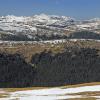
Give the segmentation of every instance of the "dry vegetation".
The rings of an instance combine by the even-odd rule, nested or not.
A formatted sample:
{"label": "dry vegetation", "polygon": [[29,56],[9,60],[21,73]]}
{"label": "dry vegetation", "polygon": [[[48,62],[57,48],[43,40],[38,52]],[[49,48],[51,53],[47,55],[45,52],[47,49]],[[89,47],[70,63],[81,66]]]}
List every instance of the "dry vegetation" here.
{"label": "dry vegetation", "polygon": [[[100,92],[81,92],[81,93],[67,94],[66,95],[76,96],[80,96],[79,95],[83,97],[80,98],[78,98],[66,99],[63,100],[97,100],[96,96],[100,96]],[[38,90],[43,89],[48,89],[49,88],[48,87],[30,87],[26,88],[10,88],[2,89],[6,92],[1,94],[0,93],[0,98],[4,98],[9,97],[9,93],[12,92],[22,91],[31,90],[35,90],[40,89]],[[68,85],[60,87],[61,88],[72,88],[84,86],[91,86],[96,85],[100,85],[100,82],[91,82],[93,83],[88,83],[73,85]],[[53,87],[49,87],[50,88],[51,88]],[[58,88],[59,88],[59,87],[58,86]],[[94,97],[93,98],[93,96],[94,96]],[[61,98],[61,100],[62,100],[62,99]]]}
{"label": "dry vegetation", "polygon": [[[24,88],[3,88],[4,91],[11,92],[19,91],[32,90],[40,89],[44,89],[53,88],[51,87],[28,87]],[[59,86],[59,88],[63,89],[70,88],[75,88],[85,86],[89,86],[100,85],[100,82],[94,82],[90,83],[87,83],[74,85],[69,85],[63,86]],[[78,96],[79,94],[81,95],[84,94],[91,94],[92,96],[93,93],[100,94],[100,92],[90,92],[92,93],[86,92],[88,93],[84,92],[86,93],[81,93],[83,94],[79,93]],[[58,88],[58,87],[54,87],[57,88]],[[69,95],[70,95],[70,94],[69,93]],[[72,94],[71,93],[71,95],[72,95]],[[73,95],[74,95],[74,94],[73,93]],[[76,94],[75,93],[75,95],[76,95]]]}
{"label": "dry vegetation", "polygon": [[100,96],[100,92],[80,92],[82,93],[78,93],[70,94],[71,95],[75,95],[88,96]]}
{"label": "dry vegetation", "polygon": [[91,86],[100,85],[100,82],[93,82],[89,83],[85,83],[81,84],[71,85],[61,86],[62,89],[69,88],[75,88],[85,86]]}
{"label": "dry vegetation", "polygon": [[79,98],[67,99],[65,100],[98,100],[94,97],[89,97],[85,98]]}
{"label": "dry vegetation", "polygon": [[30,44],[26,45],[20,44],[22,45],[16,45],[12,46],[6,45],[8,46],[0,46],[0,52],[3,53],[4,53],[4,52],[9,54],[13,54],[17,53],[22,55],[23,56],[24,56],[27,61],[30,61],[32,55],[38,53],[43,52],[45,50],[49,51],[50,50],[54,51],[52,52],[57,52],[61,51],[62,48],[63,50],[63,45],[61,44],[57,45],[51,44],[44,44],[46,45],[42,44]]}
{"label": "dry vegetation", "polygon": [[37,44],[14,44],[13,46],[9,45],[0,44],[0,53],[4,53],[4,52],[9,54],[13,54],[17,53],[20,54],[25,57],[26,61],[30,62],[30,60],[33,54],[39,53],[44,51],[44,50],[48,51],[52,51],[54,53],[63,52],[64,50],[64,48],[74,47],[81,48],[92,48],[99,49],[100,51],[100,42],[92,41],[86,40],[88,41],[68,41],[70,40],[67,41],[64,43],[52,44],[54,43],[50,44],[52,43],[41,44],[35,43]]}

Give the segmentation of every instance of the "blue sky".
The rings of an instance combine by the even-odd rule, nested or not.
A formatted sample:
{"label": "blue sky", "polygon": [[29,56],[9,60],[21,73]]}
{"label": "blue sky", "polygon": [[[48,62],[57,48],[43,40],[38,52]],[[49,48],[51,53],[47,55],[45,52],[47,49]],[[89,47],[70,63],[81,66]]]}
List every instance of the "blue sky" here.
{"label": "blue sky", "polygon": [[9,15],[14,15],[21,16],[19,15],[29,16],[31,15],[44,13],[49,14],[60,15],[64,15],[74,17],[77,19],[87,19],[95,17],[100,17],[100,0],[0,0],[0,16],[5,15],[11,14]]}

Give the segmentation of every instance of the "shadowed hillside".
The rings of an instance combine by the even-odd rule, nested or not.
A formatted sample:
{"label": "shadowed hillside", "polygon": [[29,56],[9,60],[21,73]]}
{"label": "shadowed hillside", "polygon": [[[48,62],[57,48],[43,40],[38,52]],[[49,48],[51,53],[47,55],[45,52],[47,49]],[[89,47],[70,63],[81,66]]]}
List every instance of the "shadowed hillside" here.
{"label": "shadowed hillside", "polygon": [[[27,49],[25,46],[20,46],[20,50],[18,45],[15,46],[16,47],[18,46],[18,48],[14,48],[14,45],[13,47],[9,48],[4,46],[5,47],[0,48],[1,51],[0,56],[0,87],[24,87],[39,86],[43,87],[44,86],[58,86],[71,84],[75,84],[91,82],[100,82],[100,44],[99,42],[87,41],[75,41],[77,42],[70,41],[65,42],[67,43],[61,44],[57,44],[53,45],[53,46],[49,44],[39,45],[40,44],[34,45],[27,45]],[[21,56],[21,54],[25,56],[26,57]]]}
{"label": "shadowed hillside", "polygon": [[78,32],[70,33],[68,37],[70,39],[74,39],[72,38],[79,39],[98,39],[99,41],[100,37],[100,34],[94,32],[86,31],[82,31]]}
{"label": "shadowed hillside", "polygon": [[91,82],[99,82],[100,80],[100,56],[98,54],[98,50],[94,49],[86,48],[66,48],[66,51],[62,53],[54,54],[50,52],[43,52],[39,54],[34,55],[32,58],[32,63],[35,64],[35,65],[37,69],[37,73],[34,81],[36,86],[59,86],[69,84],[75,84]]}
{"label": "shadowed hillside", "polygon": [[25,62],[24,58],[17,54],[12,55],[8,54],[0,54],[0,88],[13,87],[28,87],[33,85],[33,81],[35,72],[33,67],[29,64]]}
{"label": "shadowed hillside", "polygon": [[[94,32],[88,31],[77,31],[75,32],[64,32],[61,34],[54,34],[50,33],[52,34],[47,34],[47,32],[44,34],[38,35],[40,34],[36,34],[35,33],[34,38],[30,38],[26,35],[21,33],[19,33],[16,35],[11,34],[3,33],[0,32],[0,40],[7,41],[41,41],[42,40],[43,41],[48,40],[63,39],[98,39],[99,41],[100,37],[100,34]],[[41,33],[41,32],[42,31],[38,32]]]}

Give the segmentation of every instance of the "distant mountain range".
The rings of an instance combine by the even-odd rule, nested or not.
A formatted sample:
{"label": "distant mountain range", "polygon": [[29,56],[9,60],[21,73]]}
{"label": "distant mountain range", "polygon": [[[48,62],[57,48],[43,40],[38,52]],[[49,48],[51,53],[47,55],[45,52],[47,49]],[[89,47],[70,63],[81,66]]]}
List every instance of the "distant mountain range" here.
{"label": "distant mountain range", "polygon": [[51,38],[55,39],[64,38],[68,37],[70,33],[73,33],[79,31],[91,31],[97,33],[97,34],[100,33],[100,18],[96,18],[88,20],[81,21],[79,20],[75,20],[74,18],[63,16],[49,15],[43,14],[39,14],[41,15],[28,16],[30,17],[22,16],[18,17],[18,16],[11,15],[5,16],[1,16],[0,19],[0,39],[3,40],[19,40],[17,41],[23,40],[21,41],[28,40],[38,40],[53,39]]}

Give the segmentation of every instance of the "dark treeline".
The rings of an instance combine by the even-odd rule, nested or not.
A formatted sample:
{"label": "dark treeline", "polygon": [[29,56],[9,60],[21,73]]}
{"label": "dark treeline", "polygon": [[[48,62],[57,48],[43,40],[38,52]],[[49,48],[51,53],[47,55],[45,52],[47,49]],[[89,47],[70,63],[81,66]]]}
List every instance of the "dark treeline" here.
{"label": "dark treeline", "polygon": [[76,32],[69,34],[68,38],[71,39],[75,38],[76,39],[100,39],[100,34],[94,32],[86,31],[79,31],[81,32]]}
{"label": "dark treeline", "polygon": [[10,41],[41,41],[42,40],[43,41],[48,40],[63,39],[100,39],[100,34],[98,34],[94,32],[84,31],[79,31],[81,32],[76,32],[68,34],[67,33],[65,34],[52,34],[54,33],[50,34],[45,33],[47,34],[40,34],[42,35],[38,34],[34,34],[32,37],[34,38],[29,38],[28,35],[26,35],[22,33],[18,33],[17,35],[7,34],[1,34],[1,40]]}
{"label": "dark treeline", "polygon": [[35,71],[31,65],[25,62],[24,58],[22,57],[18,54],[10,55],[12,54],[8,54],[2,53],[4,54],[0,54],[0,88],[3,87],[1,88],[12,87],[26,87],[31,86],[33,85],[33,81],[35,73]]}
{"label": "dark treeline", "polygon": [[33,36],[32,37],[34,38],[29,38],[28,36],[21,33],[16,35],[8,34],[1,34],[1,40],[6,41],[39,41],[43,40],[41,41],[49,40],[62,39],[67,39],[67,36],[63,35],[53,35],[55,34],[47,35],[40,35],[36,34]]}
{"label": "dark treeline", "polygon": [[6,53],[0,54],[0,87],[21,87],[40,86],[58,86],[70,84],[75,84],[91,82],[100,82],[100,61],[99,50],[95,49],[87,48],[81,48],[69,47],[71,48],[66,48],[64,52],[55,54],[50,51],[45,51],[38,54],[33,55],[32,58],[31,62],[32,64],[27,63],[23,57],[18,54],[4,54]]}
{"label": "dark treeline", "polygon": [[100,56],[98,54],[98,50],[94,49],[86,48],[66,48],[66,51],[62,53],[55,54],[55,55],[50,52],[42,52],[41,54],[37,54],[32,57],[32,63],[34,63],[36,65],[37,69],[37,74],[34,81],[34,85],[37,86],[59,86],[69,84],[75,84],[91,82],[100,82]]}

